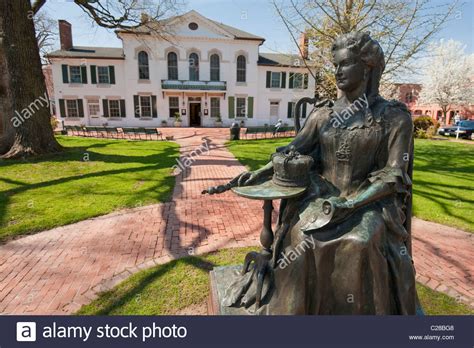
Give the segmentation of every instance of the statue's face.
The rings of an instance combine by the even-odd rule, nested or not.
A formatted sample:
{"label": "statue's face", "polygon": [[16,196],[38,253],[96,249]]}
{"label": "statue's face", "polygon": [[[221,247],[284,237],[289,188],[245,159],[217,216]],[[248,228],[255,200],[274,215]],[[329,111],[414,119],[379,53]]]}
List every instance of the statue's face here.
{"label": "statue's face", "polygon": [[366,77],[365,70],[367,69],[365,64],[359,59],[360,58],[348,49],[343,48],[336,51],[334,55],[335,74],[337,87],[341,90],[346,92],[353,91],[363,83]]}

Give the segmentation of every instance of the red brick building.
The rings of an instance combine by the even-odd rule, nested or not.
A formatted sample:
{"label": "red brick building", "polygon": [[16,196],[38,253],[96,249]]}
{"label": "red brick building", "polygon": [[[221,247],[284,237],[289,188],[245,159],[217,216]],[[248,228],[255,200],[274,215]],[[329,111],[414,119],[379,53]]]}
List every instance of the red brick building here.
{"label": "red brick building", "polygon": [[465,106],[455,105],[451,107],[447,114],[446,120],[443,120],[443,113],[441,108],[437,105],[424,105],[418,104],[418,97],[422,88],[422,84],[408,83],[405,84],[399,83],[395,84],[397,88],[398,100],[404,102],[408,107],[413,117],[422,116],[430,116],[442,124],[449,124],[454,122],[453,117],[458,112],[462,119],[474,119],[474,104],[464,105]]}

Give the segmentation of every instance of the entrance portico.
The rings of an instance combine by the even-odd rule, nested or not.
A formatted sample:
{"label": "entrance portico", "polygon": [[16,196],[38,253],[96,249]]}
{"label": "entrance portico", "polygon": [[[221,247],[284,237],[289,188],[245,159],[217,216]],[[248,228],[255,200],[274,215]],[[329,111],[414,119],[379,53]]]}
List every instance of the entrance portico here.
{"label": "entrance portico", "polygon": [[198,127],[202,125],[202,112],[201,97],[188,97],[188,104],[189,126],[192,127]]}
{"label": "entrance portico", "polygon": [[168,103],[170,111],[169,112],[170,117],[174,117],[175,112],[179,112],[184,126],[189,127],[206,127],[213,126],[216,118],[216,114],[221,115],[228,105],[225,104],[226,98],[226,91],[197,91],[167,90],[162,92],[164,101]]}

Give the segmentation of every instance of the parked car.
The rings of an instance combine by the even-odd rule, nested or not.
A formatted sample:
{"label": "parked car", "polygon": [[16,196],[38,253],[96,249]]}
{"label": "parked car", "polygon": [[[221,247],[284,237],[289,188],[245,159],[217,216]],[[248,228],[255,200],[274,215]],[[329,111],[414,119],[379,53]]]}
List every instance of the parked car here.
{"label": "parked car", "polygon": [[466,120],[458,122],[458,125],[441,127],[437,130],[439,135],[450,136],[456,136],[457,132],[459,132],[459,138],[472,139],[473,139],[474,129],[474,120]]}

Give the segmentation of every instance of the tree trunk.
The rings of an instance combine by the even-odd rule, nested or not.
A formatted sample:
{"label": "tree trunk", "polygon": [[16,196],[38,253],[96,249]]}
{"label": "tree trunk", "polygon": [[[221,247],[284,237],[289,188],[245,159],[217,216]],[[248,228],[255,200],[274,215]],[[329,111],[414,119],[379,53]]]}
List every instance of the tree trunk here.
{"label": "tree trunk", "polygon": [[443,118],[443,122],[445,125],[449,125],[447,118],[447,114],[448,110],[447,107],[443,106],[442,105]]}
{"label": "tree trunk", "polygon": [[3,134],[0,140],[0,153],[2,158],[18,158],[61,151],[61,147],[56,140],[50,122],[51,117],[45,82],[42,70],[39,52],[35,34],[31,5],[29,0],[0,0],[0,109],[2,121],[4,126]]}

